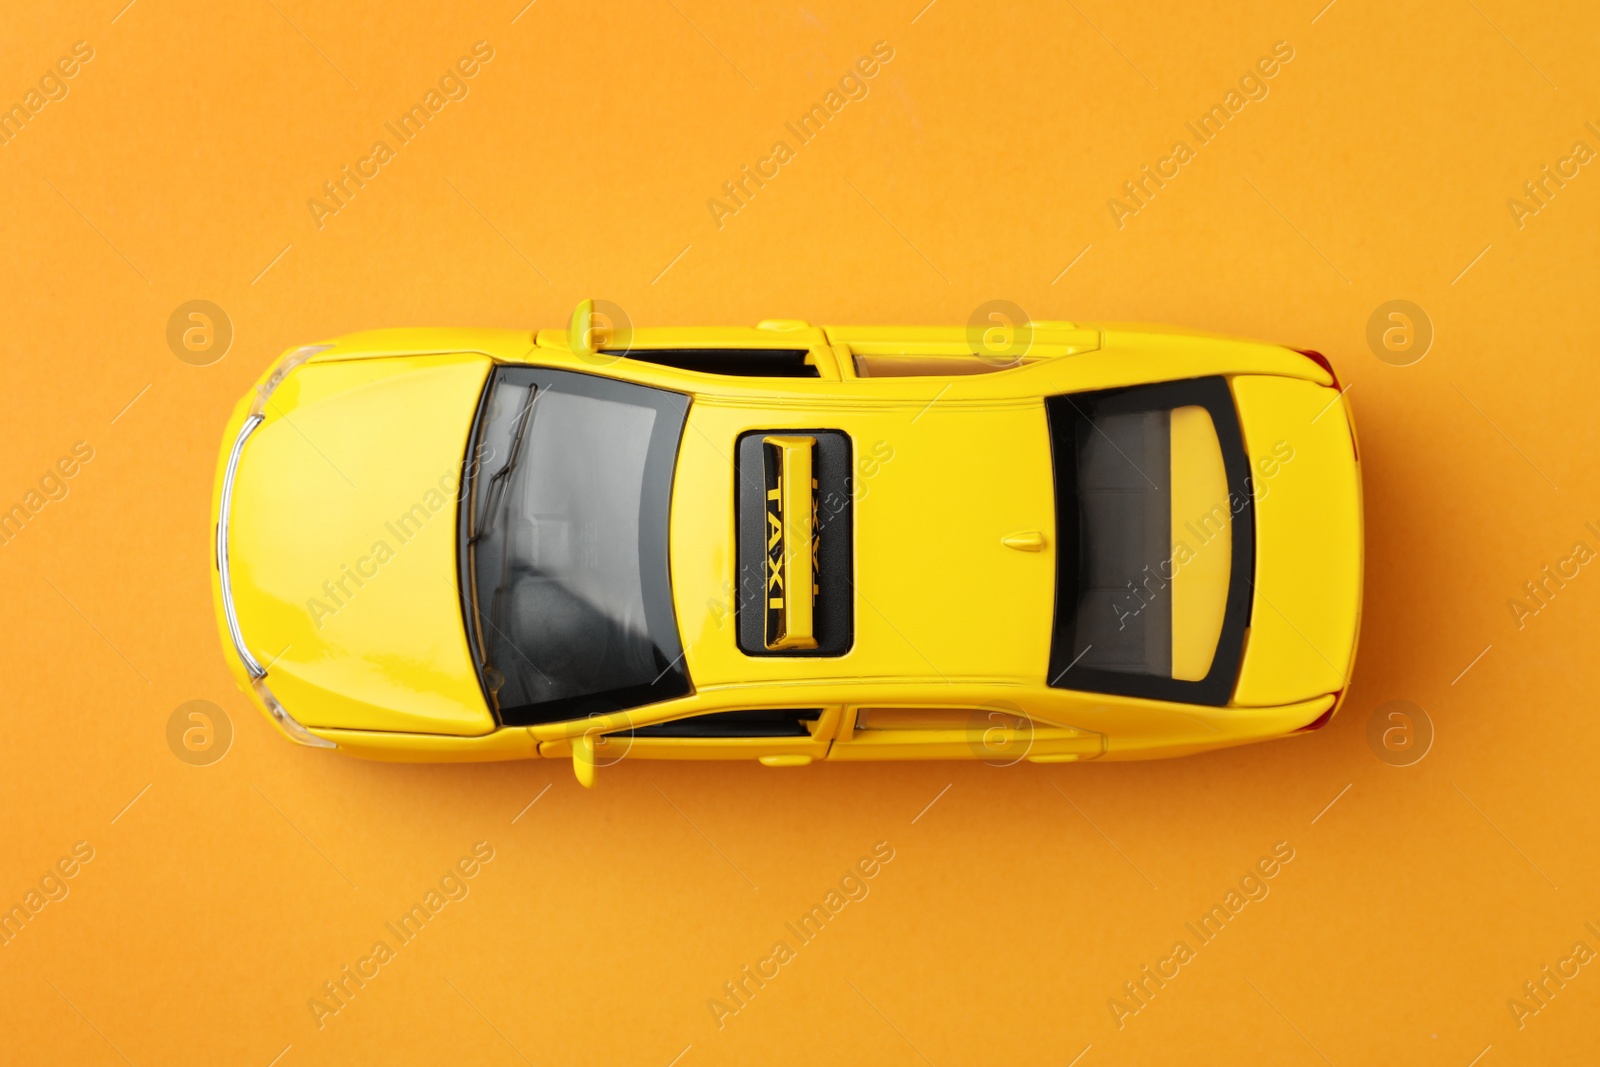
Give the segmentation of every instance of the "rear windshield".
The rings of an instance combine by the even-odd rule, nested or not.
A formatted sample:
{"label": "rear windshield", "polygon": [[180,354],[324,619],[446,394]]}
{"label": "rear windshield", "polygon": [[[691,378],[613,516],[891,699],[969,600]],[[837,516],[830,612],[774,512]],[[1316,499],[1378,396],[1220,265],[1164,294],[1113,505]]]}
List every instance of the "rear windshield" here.
{"label": "rear windshield", "polygon": [[1213,705],[1226,705],[1236,680],[1250,604],[1249,576],[1253,565],[1253,504],[1245,454],[1231,395],[1223,378],[1204,379],[1048,398],[1059,540],[1056,610],[1048,682],[1056,687]]}
{"label": "rear windshield", "polygon": [[519,367],[497,369],[486,388],[470,448],[461,543],[463,597],[485,692],[504,725],[530,725],[632,707],[686,694],[689,684],[671,600],[666,533],[672,476],[689,400],[680,394],[585,374]]}

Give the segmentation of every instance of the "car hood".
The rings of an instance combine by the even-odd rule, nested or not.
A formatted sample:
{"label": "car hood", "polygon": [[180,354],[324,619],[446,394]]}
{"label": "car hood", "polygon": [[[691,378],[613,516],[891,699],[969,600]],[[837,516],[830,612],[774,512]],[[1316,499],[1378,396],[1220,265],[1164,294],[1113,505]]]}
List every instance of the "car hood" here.
{"label": "car hood", "polygon": [[231,588],[245,644],[267,672],[267,685],[289,713],[306,726],[464,735],[486,734],[495,727],[477,679],[466,636],[457,577],[458,488],[473,416],[492,361],[481,355],[434,355],[309,363],[291,372],[269,396],[262,421],[243,446],[232,493],[228,541]]}
{"label": "car hood", "polygon": [[1346,404],[1337,391],[1308,381],[1266,376],[1239,376],[1232,383],[1246,447],[1251,459],[1255,498],[1256,552],[1250,628],[1234,703],[1246,706],[1284,705],[1345,689],[1354,658],[1361,605],[1363,556],[1361,486],[1353,433]]}

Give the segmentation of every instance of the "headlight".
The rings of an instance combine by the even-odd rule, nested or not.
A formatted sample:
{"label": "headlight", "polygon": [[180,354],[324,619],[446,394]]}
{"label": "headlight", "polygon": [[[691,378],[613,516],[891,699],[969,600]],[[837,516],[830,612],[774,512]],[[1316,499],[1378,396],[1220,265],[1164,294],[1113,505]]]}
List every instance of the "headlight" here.
{"label": "headlight", "polygon": [[314,356],[330,347],[329,345],[301,347],[283,358],[272,371],[266,380],[257,387],[257,397],[250,410],[250,415],[254,417],[263,416],[266,405],[271,394],[288,374]]}
{"label": "headlight", "polygon": [[302,744],[313,747],[335,749],[337,745],[312,733],[290,716],[267,688],[262,677],[252,678],[252,686],[265,705],[269,713],[284,731],[294,740]]}

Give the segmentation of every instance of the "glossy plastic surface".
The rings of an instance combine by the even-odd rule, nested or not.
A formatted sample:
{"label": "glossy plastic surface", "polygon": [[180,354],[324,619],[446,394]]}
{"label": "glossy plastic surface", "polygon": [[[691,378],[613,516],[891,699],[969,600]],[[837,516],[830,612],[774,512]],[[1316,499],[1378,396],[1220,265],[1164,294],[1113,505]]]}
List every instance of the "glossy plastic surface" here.
{"label": "glossy plastic surface", "polygon": [[1282,378],[1252,376],[1236,378],[1232,384],[1257,482],[1256,515],[1258,528],[1252,622],[1234,702],[1243,705],[1281,704],[1345,688],[1352,666],[1360,612],[1363,554],[1360,480],[1343,395],[1330,388]]}
{"label": "glossy plastic surface", "polygon": [[492,361],[479,354],[310,363],[285,377],[264,406],[265,421],[246,442],[235,479],[229,532],[230,579],[243,639],[267,674],[267,685],[286,711],[304,726],[462,735],[485,734],[495,727],[469,659],[455,582],[456,497],[471,415]]}
{"label": "glossy plastic surface", "polygon": [[[1143,326],[1042,323],[1016,364],[986,373],[925,374],[929,362],[972,358],[965,327],[822,328],[789,321],[750,327],[632,329],[627,346],[805,349],[818,378],[763,378],[696,373],[614,353],[605,326],[585,318],[577,346],[571,330],[382,330],[338,339],[285,379],[243,456],[232,532],[241,625],[254,653],[271,663],[267,677],[287,710],[352,756],[395,759],[572,758],[574,740],[693,714],[762,707],[835,708],[812,738],[596,740],[592,772],[619,758],[747,758],[787,767],[812,759],[1135,759],[1174,755],[1291,734],[1328,710],[1349,671],[1359,616],[1361,532],[1359,481],[1347,408],[1323,367],[1284,347]],[[529,362],[667,388],[692,396],[674,483],[670,533],[674,606],[694,691],[676,700],[567,723],[497,730],[470,667],[456,586],[454,519],[440,511],[333,614],[312,620],[305,601],[371,551],[371,540],[452,464],[459,468],[475,403],[492,361]],[[1295,453],[1258,482],[1258,598],[1237,697],[1229,707],[1210,708],[1051,689],[1046,682],[1054,599],[1055,535],[1050,451],[1043,396],[1209,375],[1231,380],[1252,460],[1269,460],[1281,440]],[[853,444],[855,643],[842,657],[751,657],[738,649],[734,616],[734,446],[741,433],[822,427],[843,429]],[[893,706],[967,709],[971,724],[893,732],[856,730],[856,708]],[[915,362],[917,375],[857,377],[855,356],[864,354]],[[1033,722],[1026,744],[987,723],[993,716],[1020,715]],[[284,512],[290,505],[312,523],[285,539]],[[250,405],[247,397],[224,433],[230,446]],[[242,683],[247,675],[230,648],[227,658]]]}

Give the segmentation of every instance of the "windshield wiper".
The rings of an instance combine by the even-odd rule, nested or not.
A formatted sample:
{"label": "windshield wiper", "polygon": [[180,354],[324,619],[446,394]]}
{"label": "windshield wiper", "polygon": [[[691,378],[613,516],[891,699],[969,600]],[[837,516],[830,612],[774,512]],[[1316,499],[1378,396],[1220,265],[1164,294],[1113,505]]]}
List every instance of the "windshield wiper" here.
{"label": "windshield wiper", "polygon": [[482,516],[473,511],[473,526],[467,544],[471,549],[491,527],[494,518],[504,499],[505,488],[521,457],[523,440],[539,390],[535,387],[530,386],[527,402],[519,416],[509,447],[509,455],[505,463],[490,479]]}

